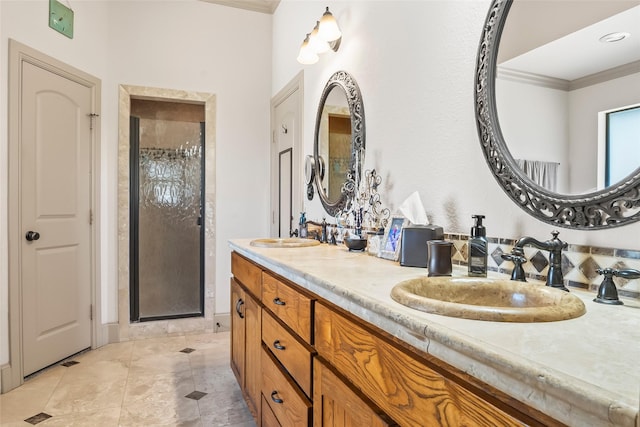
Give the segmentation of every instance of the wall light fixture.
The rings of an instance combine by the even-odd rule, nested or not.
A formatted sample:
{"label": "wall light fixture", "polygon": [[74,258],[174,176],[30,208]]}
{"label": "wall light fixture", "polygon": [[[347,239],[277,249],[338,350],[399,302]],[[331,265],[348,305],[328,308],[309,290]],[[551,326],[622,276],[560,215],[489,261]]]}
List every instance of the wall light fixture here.
{"label": "wall light fixture", "polygon": [[314,64],[320,59],[318,55],[332,50],[337,51],[341,42],[342,34],[335,18],[326,6],[326,10],[320,20],[316,24],[310,33],[307,34],[301,46],[297,59],[299,63],[307,65]]}

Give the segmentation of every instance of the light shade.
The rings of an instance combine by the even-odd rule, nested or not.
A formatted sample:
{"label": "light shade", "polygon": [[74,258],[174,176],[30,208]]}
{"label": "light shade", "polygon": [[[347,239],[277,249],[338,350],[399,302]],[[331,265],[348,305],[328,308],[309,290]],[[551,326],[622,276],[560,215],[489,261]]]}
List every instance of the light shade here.
{"label": "light shade", "polygon": [[328,42],[319,36],[319,21],[317,21],[316,25],[312,31],[309,35],[309,44],[312,50],[318,54],[321,54],[327,52],[331,49]]}
{"label": "light shade", "polygon": [[326,7],[326,10],[323,15],[320,21],[318,31],[319,36],[327,42],[331,42],[339,39],[342,35],[337,22],[329,10],[329,7]]}
{"label": "light shade", "polygon": [[307,34],[300,48],[299,55],[298,53],[297,61],[302,64],[308,65],[315,64],[319,59],[318,55],[311,47],[309,42],[309,38],[310,34]]}

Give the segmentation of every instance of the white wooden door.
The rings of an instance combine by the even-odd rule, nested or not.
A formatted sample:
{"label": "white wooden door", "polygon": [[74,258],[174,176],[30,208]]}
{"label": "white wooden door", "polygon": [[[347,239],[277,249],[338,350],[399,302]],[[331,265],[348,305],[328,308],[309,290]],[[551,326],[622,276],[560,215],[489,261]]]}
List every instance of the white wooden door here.
{"label": "white wooden door", "polygon": [[[28,375],[79,351],[91,346],[91,211],[91,136],[90,131],[91,89],[78,83],[27,62],[22,63],[20,169],[21,219],[23,239],[21,249],[23,375]],[[39,237],[26,235],[30,232],[38,233]]]}

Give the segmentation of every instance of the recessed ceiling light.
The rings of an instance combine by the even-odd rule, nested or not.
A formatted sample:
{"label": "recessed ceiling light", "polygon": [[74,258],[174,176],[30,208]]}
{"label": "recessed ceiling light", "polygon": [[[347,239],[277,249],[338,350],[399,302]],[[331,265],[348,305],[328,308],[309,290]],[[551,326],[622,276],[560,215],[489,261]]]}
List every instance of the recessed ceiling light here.
{"label": "recessed ceiling light", "polygon": [[603,36],[599,39],[600,42],[607,43],[611,43],[620,41],[630,37],[630,33],[624,32],[613,32],[615,33],[610,33]]}

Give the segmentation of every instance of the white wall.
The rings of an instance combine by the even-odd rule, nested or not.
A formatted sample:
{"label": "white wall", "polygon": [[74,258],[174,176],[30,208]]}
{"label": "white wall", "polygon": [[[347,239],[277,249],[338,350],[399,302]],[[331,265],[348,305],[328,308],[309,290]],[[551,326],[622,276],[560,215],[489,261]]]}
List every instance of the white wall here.
{"label": "white wall", "polygon": [[[490,173],[482,154],[476,130],[474,110],[474,68],[479,39],[490,2],[486,0],[363,1],[333,2],[329,4],[343,31],[342,45],[337,53],[324,55],[316,65],[302,66],[295,60],[302,39],[322,13],[327,2],[283,0],[274,15],[273,72],[273,94],[285,85],[302,67],[305,71],[304,136],[305,154],[312,154],[314,122],[317,105],[324,83],[333,72],[344,69],[353,75],[361,88],[366,115],[367,153],[365,167],[375,167],[384,180],[381,190],[385,202],[393,209],[414,190],[419,191],[432,222],[442,225],[447,231],[468,233],[474,213],[486,214],[487,235],[516,238],[526,234],[545,240],[554,228],[527,215],[506,196]],[[561,229],[560,237],[570,243],[640,250],[640,224],[600,231],[581,231]],[[318,219],[323,214],[317,198],[305,206],[309,219]]]}
{"label": "white wall", "polygon": [[[566,91],[544,87],[525,82],[499,78],[496,82],[496,103],[501,131],[508,144],[510,152],[514,159],[519,159],[545,161],[559,163],[557,189],[560,193],[568,193],[568,178],[571,160],[569,155],[569,97]],[[595,180],[596,170],[592,170]],[[539,123],[546,123],[542,127]],[[526,100],[523,106],[522,100]]]}
{"label": "white wall", "polygon": [[[109,21],[113,23],[109,37],[109,56],[114,62],[109,80],[104,86],[106,108],[115,119],[117,112],[117,85],[123,84],[216,93],[217,112],[216,123],[216,255],[216,313],[229,313],[229,299],[230,253],[227,241],[232,238],[268,236],[270,95],[271,51],[271,16],[197,1],[177,1],[130,1],[116,2],[117,6],[110,9]],[[109,164],[117,164],[117,135],[114,131],[109,137],[110,145],[106,154]],[[117,169],[112,169],[114,176],[107,180],[115,186]],[[116,208],[114,198],[113,213]]]}
{"label": "white wall", "polygon": [[[75,36],[69,39],[51,30],[47,24],[48,0],[18,1],[1,0],[0,6],[0,128],[6,130],[0,134],[0,176],[7,176],[7,77],[8,39],[12,38],[102,79],[101,151],[102,187],[101,191],[102,323],[117,322],[117,209],[118,85],[124,84],[213,93],[217,95],[216,170],[216,197],[216,312],[228,313],[230,261],[227,240],[235,237],[268,235],[268,166],[269,104],[271,85],[271,15],[224,7],[194,0],[154,1],[71,1],[75,14]],[[7,207],[4,201],[0,206],[0,365],[8,362]],[[0,199],[7,201],[7,180],[0,180]]]}

